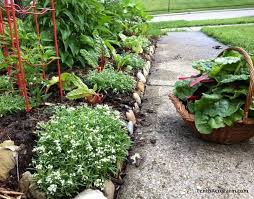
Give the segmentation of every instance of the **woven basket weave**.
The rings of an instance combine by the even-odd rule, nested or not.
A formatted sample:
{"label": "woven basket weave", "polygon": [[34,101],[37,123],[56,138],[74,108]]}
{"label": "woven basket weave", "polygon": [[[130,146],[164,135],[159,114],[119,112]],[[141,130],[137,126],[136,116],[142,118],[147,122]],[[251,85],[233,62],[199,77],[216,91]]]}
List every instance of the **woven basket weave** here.
{"label": "woven basket weave", "polygon": [[[195,122],[194,115],[189,113],[186,109],[185,105],[175,96],[172,94],[168,95],[170,99],[174,105],[177,111],[181,116],[184,121],[193,129],[196,135],[200,138],[204,140],[218,143],[223,144],[230,144],[239,143],[247,140],[254,136],[254,119],[249,119],[248,117],[249,109],[252,103],[252,98],[254,90],[254,67],[251,58],[246,51],[241,48],[237,47],[230,47],[224,51],[236,51],[242,54],[242,55],[248,64],[250,72],[250,84],[248,93],[245,104],[244,112],[244,116],[242,120],[237,122],[233,125],[218,129],[214,129],[212,133],[207,135],[199,133],[195,126]],[[220,57],[223,52],[219,55]]]}

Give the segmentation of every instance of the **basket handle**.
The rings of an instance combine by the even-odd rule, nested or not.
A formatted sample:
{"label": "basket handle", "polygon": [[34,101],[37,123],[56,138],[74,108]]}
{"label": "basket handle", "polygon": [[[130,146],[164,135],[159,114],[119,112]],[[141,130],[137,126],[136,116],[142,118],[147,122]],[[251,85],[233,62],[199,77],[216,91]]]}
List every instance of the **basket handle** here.
{"label": "basket handle", "polygon": [[245,104],[244,113],[243,121],[246,125],[248,122],[248,116],[250,107],[252,103],[252,99],[254,91],[254,66],[252,60],[250,56],[243,48],[237,47],[229,47],[219,54],[220,57],[225,51],[236,51],[240,53],[243,57],[249,66],[250,76],[250,83],[248,93]]}

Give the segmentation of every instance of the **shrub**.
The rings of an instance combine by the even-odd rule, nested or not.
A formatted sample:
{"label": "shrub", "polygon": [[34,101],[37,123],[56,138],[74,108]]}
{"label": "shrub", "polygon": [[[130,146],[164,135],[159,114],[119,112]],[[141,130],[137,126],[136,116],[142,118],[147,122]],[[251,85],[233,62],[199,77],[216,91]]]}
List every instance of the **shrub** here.
{"label": "shrub", "polygon": [[40,136],[37,147],[35,149],[38,157],[34,161],[37,173],[35,175],[36,182],[41,189],[48,194],[48,199],[69,197],[77,193],[83,188],[96,187],[101,188],[108,177],[117,171],[117,162],[124,160],[127,154],[130,146],[130,142],[125,125],[119,118],[119,113],[114,111],[107,106],[98,105],[95,109],[91,108],[86,105],[83,105],[75,108],[71,107],[58,107],[54,116],[48,122],[39,124],[39,129],[37,132]]}
{"label": "shrub", "polygon": [[91,71],[88,75],[88,80],[93,84],[97,84],[98,89],[105,92],[110,92],[110,91],[114,93],[124,93],[129,92],[133,90],[135,85],[135,81],[130,75],[126,74],[123,72],[116,71],[112,68],[106,68],[100,73],[99,73],[96,71]]}

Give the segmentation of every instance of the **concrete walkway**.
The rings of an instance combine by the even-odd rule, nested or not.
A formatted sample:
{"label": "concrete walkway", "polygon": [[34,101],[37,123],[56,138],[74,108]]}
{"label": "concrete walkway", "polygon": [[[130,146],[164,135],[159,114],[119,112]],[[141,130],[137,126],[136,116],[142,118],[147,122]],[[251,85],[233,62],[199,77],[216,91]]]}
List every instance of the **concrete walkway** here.
{"label": "concrete walkway", "polygon": [[254,8],[251,8],[247,9],[237,9],[219,10],[203,11],[197,12],[179,13],[169,14],[155,15],[153,19],[150,21],[155,22],[164,21],[181,20],[185,20],[189,21],[196,20],[218,19],[222,19],[231,18],[241,17],[254,16]]}
{"label": "concrete walkway", "polygon": [[[199,32],[174,32],[161,38],[155,55],[155,60],[151,75],[148,83],[143,106],[142,111],[145,115],[145,119],[143,122],[143,127],[138,129],[141,141],[134,149],[133,153],[138,153],[143,157],[143,161],[139,167],[132,166],[128,166],[124,184],[119,194],[118,199],[208,199],[249,199],[254,198],[254,140],[244,143],[230,146],[220,145],[205,142],[198,139],[194,136],[190,128],[184,123],[176,112],[172,104],[168,99],[168,94],[172,91],[174,83],[179,75],[185,75],[194,74],[190,65],[193,60],[210,58],[216,56],[220,50],[216,50],[212,47],[218,45],[224,46],[210,38]],[[246,190],[250,193],[200,193],[204,189],[210,189],[232,191],[239,191]]]}

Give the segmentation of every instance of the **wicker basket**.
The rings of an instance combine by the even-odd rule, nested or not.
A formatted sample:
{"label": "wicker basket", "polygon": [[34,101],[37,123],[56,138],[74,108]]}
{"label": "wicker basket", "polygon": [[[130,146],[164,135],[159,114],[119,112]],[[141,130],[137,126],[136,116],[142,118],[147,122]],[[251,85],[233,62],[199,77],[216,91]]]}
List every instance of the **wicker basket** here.
{"label": "wicker basket", "polygon": [[[176,97],[172,94],[168,95],[170,99],[174,105],[177,111],[181,116],[184,121],[193,129],[196,135],[200,138],[204,140],[218,143],[223,144],[230,144],[239,143],[243,141],[249,140],[250,138],[254,136],[254,119],[249,119],[248,117],[249,109],[252,103],[252,98],[254,90],[254,67],[251,58],[246,51],[241,48],[237,47],[230,47],[224,51],[236,51],[242,54],[249,66],[250,72],[250,84],[248,94],[245,105],[244,112],[244,116],[242,120],[237,122],[233,125],[218,129],[214,129],[212,133],[207,135],[199,133],[195,126],[194,115],[189,113],[186,109],[185,105]],[[219,55],[220,57],[223,52]]]}

